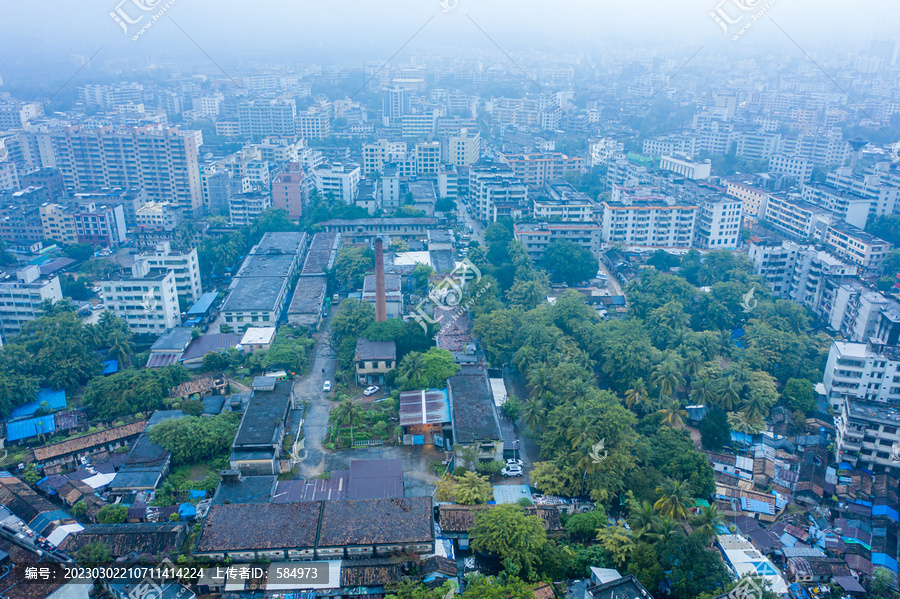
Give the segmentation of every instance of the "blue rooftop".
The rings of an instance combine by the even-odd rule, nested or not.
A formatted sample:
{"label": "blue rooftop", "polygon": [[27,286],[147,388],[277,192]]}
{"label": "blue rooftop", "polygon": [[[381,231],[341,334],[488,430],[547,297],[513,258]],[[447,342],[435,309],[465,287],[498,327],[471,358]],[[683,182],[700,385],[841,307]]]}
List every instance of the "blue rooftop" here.
{"label": "blue rooftop", "polygon": [[48,402],[50,411],[56,411],[66,408],[66,400],[65,391],[61,390],[39,389],[36,400],[23,405],[13,410],[10,416],[10,420],[14,420],[32,417],[40,409],[43,402]]}
{"label": "blue rooftop", "polygon": [[209,292],[203,294],[197,302],[188,310],[187,315],[190,316],[201,316],[206,314],[216,300],[218,295],[216,292]]}
{"label": "blue rooftop", "polygon": [[7,422],[7,435],[9,442],[35,437],[39,434],[53,432],[55,428],[54,416],[51,414],[23,420]]}
{"label": "blue rooftop", "polygon": [[103,369],[100,374],[104,376],[114,374],[118,372],[119,368],[117,360],[108,360],[101,362]]}

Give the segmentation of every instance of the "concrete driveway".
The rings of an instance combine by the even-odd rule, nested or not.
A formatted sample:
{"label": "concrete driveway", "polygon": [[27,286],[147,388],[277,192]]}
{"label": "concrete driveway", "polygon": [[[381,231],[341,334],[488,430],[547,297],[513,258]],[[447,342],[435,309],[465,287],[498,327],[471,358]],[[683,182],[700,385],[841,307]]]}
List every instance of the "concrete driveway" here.
{"label": "concrete driveway", "polygon": [[305,445],[308,457],[298,465],[299,477],[304,478],[314,477],[325,471],[325,449],[323,443],[327,430],[330,411],[337,405],[322,392],[324,380],[333,380],[336,368],[336,353],[330,343],[330,321],[335,309],[333,307],[329,314],[323,321],[320,331],[312,336],[316,341],[314,348],[310,374],[294,383],[293,392],[300,401],[309,403],[304,425]]}

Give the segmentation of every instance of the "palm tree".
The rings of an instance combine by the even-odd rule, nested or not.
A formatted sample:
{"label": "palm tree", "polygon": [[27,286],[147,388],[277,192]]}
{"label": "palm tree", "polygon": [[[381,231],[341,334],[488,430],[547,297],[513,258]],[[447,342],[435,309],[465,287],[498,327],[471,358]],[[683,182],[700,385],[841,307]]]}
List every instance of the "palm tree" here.
{"label": "palm tree", "polygon": [[524,425],[533,432],[537,432],[545,425],[547,413],[543,401],[535,397],[526,401],[522,407],[521,418]]}
{"label": "palm tree", "polygon": [[733,431],[749,435],[754,435],[759,433],[765,429],[765,423],[761,420],[755,420],[745,411],[733,412],[728,414],[727,419],[730,426]]}
{"label": "palm tree", "polygon": [[362,408],[357,404],[353,403],[349,398],[340,403],[335,410],[335,419],[342,424],[347,423],[350,429],[350,436],[351,448],[353,445],[353,428],[354,422],[358,420],[362,413]]}
{"label": "palm tree", "polygon": [[528,380],[529,385],[531,388],[531,393],[532,397],[541,397],[545,391],[548,391],[551,383],[549,375],[547,371],[544,367],[539,367],[538,369],[529,373]]}
{"label": "palm tree", "polygon": [[115,330],[110,336],[108,341],[109,347],[109,354],[110,358],[117,360],[123,369],[130,366],[132,357],[134,352],[134,345],[129,336],[119,330]]}
{"label": "palm tree", "polygon": [[659,518],[655,512],[652,504],[646,501],[642,501],[631,506],[627,522],[631,528],[635,541],[649,538]]}
{"label": "palm tree", "polygon": [[692,350],[687,353],[684,362],[684,370],[693,382],[703,365],[704,361],[700,352],[696,350]]}
{"label": "palm tree", "polygon": [[674,356],[670,355],[660,362],[654,370],[653,375],[652,383],[660,388],[660,397],[667,396],[672,396],[683,383],[684,379],[682,372],[682,365],[680,360]]}
{"label": "palm tree", "polygon": [[573,450],[586,444],[589,445],[597,441],[596,437],[593,433],[593,426],[591,420],[587,415],[582,413],[577,419],[573,419],[567,430],[567,438],[570,442]]}
{"label": "palm tree", "polygon": [[691,491],[689,483],[666,478],[665,482],[656,488],[656,492],[662,496],[655,502],[653,507],[663,516],[676,520],[681,521],[687,518],[688,514],[688,504],[692,501],[691,496]]}
{"label": "palm tree", "polygon": [[513,357],[513,362],[520,372],[527,375],[529,366],[535,361],[535,349],[530,345],[524,345],[516,351]]}
{"label": "palm tree", "polygon": [[398,368],[398,374],[408,381],[417,381],[425,374],[425,363],[424,356],[419,352],[411,352],[402,359]]}
{"label": "palm tree", "polygon": [[625,402],[627,407],[631,409],[635,406],[646,407],[649,395],[646,385],[643,378],[638,378],[632,383],[630,388],[625,392]]}
{"label": "palm tree", "polygon": [[668,403],[656,413],[663,414],[663,419],[661,424],[673,428],[684,428],[684,421],[688,416],[687,412],[683,409],[680,401],[676,399],[670,399]]}
{"label": "palm tree", "polygon": [[762,421],[768,416],[770,407],[768,400],[761,394],[759,392],[755,392],[744,402],[743,409],[747,414],[750,420],[755,421]]}
{"label": "palm tree", "polygon": [[696,405],[712,406],[718,404],[718,392],[714,381],[707,376],[693,383],[690,397],[692,402]]}
{"label": "palm tree", "polygon": [[692,522],[695,532],[699,533],[706,538],[708,546],[717,536],[718,531],[724,522],[724,516],[715,504],[701,507],[698,515],[693,518]]}
{"label": "palm tree", "polygon": [[651,533],[648,536],[653,539],[653,542],[657,544],[665,543],[671,540],[681,527],[674,519],[667,517],[657,519]]}
{"label": "palm tree", "polygon": [[719,407],[728,412],[733,411],[735,407],[739,402],[740,392],[742,385],[736,380],[734,376],[730,375],[720,380],[718,387],[718,395]]}
{"label": "palm tree", "polygon": [[569,382],[568,388],[565,395],[568,400],[575,400],[584,397],[591,387],[591,385],[582,379],[576,379]]}

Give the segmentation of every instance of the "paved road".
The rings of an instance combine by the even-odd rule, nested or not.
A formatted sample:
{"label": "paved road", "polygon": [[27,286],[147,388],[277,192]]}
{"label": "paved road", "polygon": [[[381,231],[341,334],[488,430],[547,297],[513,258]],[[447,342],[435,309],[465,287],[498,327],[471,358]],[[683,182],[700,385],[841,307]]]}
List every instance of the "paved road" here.
{"label": "paved road", "polygon": [[482,245],[484,245],[484,241],[482,233],[483,231],[483,225],[478,220],[474,219],[468,211],[469,205],[463,204],[461,200],[458,203],[458,212],[461,216],[461,222],[468,226],[472,227],[473,233],[471,239],[476,240]]}
{"label": "paved road", "polygon": [[335,308],[333,308],[322,324],[321,330],[312,336],[316,341],[310,374],[294,383],[293,393],[301,402],[305,401],[309,403],[304,426],[306,459],[298,465],[299,477],[304,478],[314,477],[325,471],[325,450],[322,442],[326,434],[330,411],[337,405],[328,399],[322,389],[325,380],[333,380],[336,367],[336,352],[331,348],[330,335],[330,324]]}

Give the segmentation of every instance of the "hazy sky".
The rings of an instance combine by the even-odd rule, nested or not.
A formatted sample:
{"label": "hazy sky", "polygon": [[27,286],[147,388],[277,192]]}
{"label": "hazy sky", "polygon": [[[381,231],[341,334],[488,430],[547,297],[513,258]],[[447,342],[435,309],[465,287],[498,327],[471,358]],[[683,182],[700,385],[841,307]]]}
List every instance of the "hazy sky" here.
{"label": "hazy sky", "polygon": [[[71,3],[54,0],[0,0],[0,74],[9,84],[32,68],[58,68],[62,78],[72,55],[91,56],[102,47],[96,61],[145,56],[150,61],[178,60],[214,62],[232,69],[242,61],[357,63],[388,60],[424,23],[429,22],[395,58],[395,62],[436,51],[447,54],[472,48],[500,54],[494,42],[510,54],[529,50],[589,50],[601,45],[671,49],[676,58],[687,48],[704,46],[706,52],[727,53],[752,47],[768,47],[780,55],[800,51],[770,20],[770,16],[796,43],[810,53],[839,49],[855,50],[866,47],[872,38],[897,39],[900,5],[896,0],[868,0],[851,3],[838,0],[725,0],[720,6],[729,15],[741,14],[736,2],[759,6],[771,4],[764,16],[738,41],[731,41],[709,15],[723,0],[628,0],[624,3],[607,0],[442,0],[451,10],[443,12],[440,0],[215,0],[83,0]],[[143,18],[125,33],[109,15],[117,8],[132,19]],[[170,8],[135,42],[130,37],[167,3]],[[142,12],[141,3],[155,7]]]}

